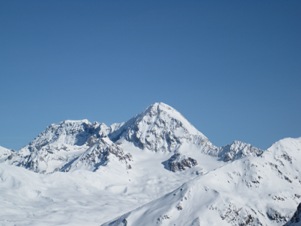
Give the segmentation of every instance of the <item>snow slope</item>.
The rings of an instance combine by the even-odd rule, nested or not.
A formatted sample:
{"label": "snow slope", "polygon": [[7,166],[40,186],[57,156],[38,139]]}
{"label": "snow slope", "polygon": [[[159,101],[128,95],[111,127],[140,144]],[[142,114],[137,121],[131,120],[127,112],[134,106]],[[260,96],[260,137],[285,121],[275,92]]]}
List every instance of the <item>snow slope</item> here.
{"label": "snow slope", "polygon": [[301,138],[297,139],[286,139],[278,142],[260,157],[250,157],[246,159],[242,159],[232,162],[189,181],[173,191],[165,195],[158,199],[125,214],[103,225],[158,225],[282,225],[289,220],[296,207],[301,200],[301,188],[300,173],[301,167],[299,163],[301,160]]}
{"label": "snow slope", "polygon": [[56,172],[49,174],[43,174],[35,173],[22,167],[18,167],[3,163],[0,164],[0,225],[93,225],[98,225],[118,216],[120,214],[147,203],[155,198],[159,198],[163,194],[168,193],[186,181],[196,176],[195,171],[191,169],[181,174],[173,173],[165,169],[161,163],[167,156],[163,153],[159,154],[151,152],[144,153],[128,142],[127,146],[132,148],[132,153],[135,158],[130,163],[133,169],[128,169],[123,165],[119,164],[119,160],[114,157],[109,164],[99,168],[95,171],[90,171],[89,166],[85,169],[81,168],[71,170],[67,172]]}

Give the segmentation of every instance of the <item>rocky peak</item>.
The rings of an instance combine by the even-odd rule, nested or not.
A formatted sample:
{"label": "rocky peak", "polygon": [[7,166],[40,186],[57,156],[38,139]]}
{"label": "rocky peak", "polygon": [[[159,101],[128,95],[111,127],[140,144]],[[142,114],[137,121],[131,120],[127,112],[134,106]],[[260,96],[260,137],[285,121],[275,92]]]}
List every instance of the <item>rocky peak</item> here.
{"label": "rocky peak", "polygon": [[147,149],[155,151],[174,151],[184,142],[196,142],[201,143],[208,140],[205,136],[189,123],[181,114],[171,107],[163,103],[155,103],[149,107],[143,112],[130,120],[109,136],[114,141],[121,139],[125,139],[130,142],[132,142],[141,149]]}
{"label": "rocky peak", "polygon": [[197,165],[197,160],[194,159],[185,155],[183,155],[180,153],[175,153],[175,154],[171,156],[168,160],[162,163],[166,169],[172,171],[172,172],[183,171],[189,168],[191,168]]}
{"label": "rocky peak", "polygon": [[65,120],[58,124],[52,124],[43,132],[29,144],[29,147],[35,147],[35,149],[41,149],[43,146],[56,143],[59,144],[75,145],[80,146],[86,143],[89,139],[89,138],[93,136],[98,138],[102,136],[107,134],[108,127],[106,125],[97,123],[98,122],[92,123],[85,119],[86,120]]}
{"label": "rocky peak", "polygon": [[240,141],[234,141],[233,143],[222,147],[220,152],[219,154],[219,158],[224,161],[231,161],[235,160],[248,156],[259,156],[264,152],[260,149],[255,147],[250,144],[245,143]]}

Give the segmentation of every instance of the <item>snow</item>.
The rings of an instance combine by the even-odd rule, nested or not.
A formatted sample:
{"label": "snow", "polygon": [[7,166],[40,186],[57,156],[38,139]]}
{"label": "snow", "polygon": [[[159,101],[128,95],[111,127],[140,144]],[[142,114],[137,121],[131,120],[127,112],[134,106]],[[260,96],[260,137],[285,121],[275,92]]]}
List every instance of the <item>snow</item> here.
{"label": "snow", "polygon": [[0,147],[0,162],[6,161],[9,156],[12,155],[13,151],[1,146]]}
{"label": "snow", "polygon": [[[96,122],[92,123],[87,120],[66,120],[57,124],[52,124],[28,145],[18,152],[14,152],[0,146],[0,225],[147,225],[283,225],[291,219],[301,200],[301,138],[286,138],[275,143],[269,149],[264,151],[243,142],[237,141],[223,147],[218,147],[211,143],[207,137],[197,130],[177,111],[164,103],[155,103],[140,114],[126,122],[109,126]],[[178,171],[173,172],[165,166],[168,161],[174,161],[185,166]]]}
{"label": "snow", "polygon": [[50,174],[38,174],[19,167],[12,166],[5,164],[0,164],[0,178],[1,182],[0,191],[1,195],[0,200],[0,207],[2,211],[0,213],[0,224],[7,225],[21,224],[22,225],[98,225],[115,217],[125,212],[144,204],[161,195],[174,189],[183,182],[196,175],[179,175],[171,173],[163,168],[160,162],[166,158],[164,154],[157,156],[155,153],[149,152],[145,155],[135,147],[131,147],[134,148],[133,153],[137,153],[134,160],[133,166],[136,170],[126,170],[113,163],[107,167],[102,167],[95,172],[84,170],[78,170],[66,173],[57,172]]}
{"label": "snow", "polygon": [[[126,222],[130,225],[154,225],[158,224],[165,225],[237,225],[241,224],[256,225],[282,225],[289,220],[293,213],[295,208],[301,200],[300,191],[301,191],[300,172],[301,168],[299,164],[293,165],[288,161],[279,163],[280,160],[275,153],[274,145],[260,157],[255,157],[243,158],[210,171],[204,175],[200,175],[169,193],[151,202],[125,214],[103,225],[119,225],[119,222]],[[291,150],[298,161],[300,162],[301,152],[297,153],[300,146],[295,146],[299,139],[288,142],[281,142],[282,146],[281,154],[292,147],[298,148]],[[277,166],[276,170],[273,165]]]}

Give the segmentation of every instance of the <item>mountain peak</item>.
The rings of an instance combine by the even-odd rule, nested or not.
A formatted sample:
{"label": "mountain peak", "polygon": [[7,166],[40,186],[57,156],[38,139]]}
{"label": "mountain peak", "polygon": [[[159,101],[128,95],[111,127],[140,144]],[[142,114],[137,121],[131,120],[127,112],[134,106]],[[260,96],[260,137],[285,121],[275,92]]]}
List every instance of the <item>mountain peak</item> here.
{"label": "mountain peak", "polygon": [[182,126],[190,133],[196,135],[201,135],[205,137],[201,132],[196,129],[184,116],[175,109],[172,107],[162,102],[156,102],[148,107],[144,112],[137,116],[137,118],[140,117],[150,117],[154,119],[152,120],[162,120],[166,121],[167,120],[172,119],[173,122],[176,121],[180,122],[181,126]]}
{"label": "mountain peak", "polygon": [[155,102],[155,103],[149,106],[146,111],[175,111],[175,109],[168,105],[162,102]]}
{"label": "mountain peak", "polygon": [[173,151],[180,147],[185,142],[194,143],[195,141],[201,143],[208,140],[205,136],[189,123],[187,119],[180,114],[180,113],[170,106],[161,102],[157,102],[148,107],[145,111],[128,121],[109,137],[114,141],[118,141],[121,137],[133,143],[137,146],[142,149],[146,148],[155,151]]}
{"label": "mountain peak", "polygon": [[53,144],[58,145],[63,144],[80,146],[86,143],[88,139],[92,136],[100,137],[103,132],[100,124],[94,122],[93,124],[86,119],[81,120],[64,120],[57,124],[52,124],[48,127],[33,140],[28,146],[35,146],[38,150],[46,145]]}
{"label": "mountain peak", "polygon": [[239,159],[244,157],[251,156],[260,156],[263,152],[264,151],[247,143],[240,141],[236,140],[231,143],[231,144],[224,146],[221,148],[221,152],[219,154],[220,159],[224,161],[231,161]]}

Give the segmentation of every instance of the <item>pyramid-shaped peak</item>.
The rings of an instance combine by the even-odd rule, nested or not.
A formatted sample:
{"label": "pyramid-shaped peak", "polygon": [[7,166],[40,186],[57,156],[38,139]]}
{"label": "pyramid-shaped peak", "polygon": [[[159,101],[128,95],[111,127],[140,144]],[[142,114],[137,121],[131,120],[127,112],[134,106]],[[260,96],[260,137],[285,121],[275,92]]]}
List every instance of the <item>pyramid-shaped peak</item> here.
{"label": "pyramid-shaped peak", "polygon": [[175,120],[176,121],[179,122],[189,133],[194,134],[200,134],[200,133],[182,114],[172,107],[162,102],[156,102],[148,107],[144,112],[137,117],[139,121],[139,119],[147,117],[148,118],[154,118],[149,120],[153,121],[153,120],[157,121],[158,120],[166,122],[169,122],[173,124]]}
{"label": "pyramid-shaped peak", "polygon": [[177,110],[170,106],[162,102],[156,102],[148,107],[144,113],[144,114],[148,113],[152,115],[155,115],[160,113],[163,112],[169,115],[173,116],[177,115],[183,117]]}
{"label": "pyramid-shaped peak", "polygon": [[150,106],[149,107],[148,109],[151,110],[155,110],[170,111],[174,111],[175,109],[168,105],[162,102],[156,102]]}
{"label": "pyramid-shaped peak", "polygon": [[183,117],[180,113],[170,106],[161,102],[157,102],[148,107],[145,111],[125,123],[117,130],[110,134],[110,138],[114,141],[124,138],[128,141],[132,142],[138,147],[142,149],[146,148],[150,150],[159,151],[173,151],[179,148],[184,143],[204,143],[208,142],[208,138],[200,132],[192,125],[188,121],[185,117]]}

